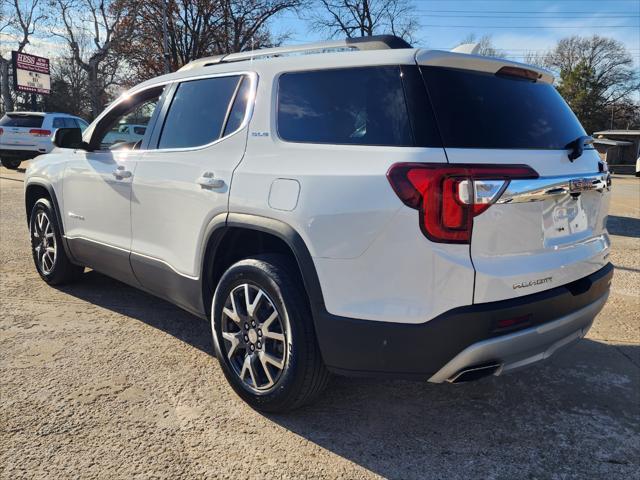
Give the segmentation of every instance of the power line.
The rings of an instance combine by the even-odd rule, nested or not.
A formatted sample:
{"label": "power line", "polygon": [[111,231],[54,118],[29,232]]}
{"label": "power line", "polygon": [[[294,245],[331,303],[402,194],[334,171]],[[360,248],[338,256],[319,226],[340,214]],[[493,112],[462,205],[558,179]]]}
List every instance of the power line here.
{"label": "power line", "polygon": [[578,16],[577,15],[565,16],[538,16],[532,17],[529,15],[507,16],[483,15],[442,15],[436,14],[418,13],[417,16],[441,18],[476,18],[505,19],[569,19],[573,18],[590,19],[598,19],[629,18],[640,18],[640,15],[612,15],[608,16],[600,15]]}
{"label": "power line", "polygon": [[550,12],[532,11],[510,10],[428,10],[418,9],[417,12],[428,13],[473,13],[496,14],[506,14],[510,13],[529,14],[606,14],[619,14],[625,16],[624,12],[616,11],[595,11],[591,10],[573,11],[558,11]]}
{"label": "power line", "polygon": [[572,26],[548,26],[544,25],[532,26],[524,26],[486,25],[456,25],[434,24],[422,24],[421,27],[459,28],[494,28],[517,29],[565,29],[570,28],[577,29],[600,28],[640,28],[638,25],[594,25]]}

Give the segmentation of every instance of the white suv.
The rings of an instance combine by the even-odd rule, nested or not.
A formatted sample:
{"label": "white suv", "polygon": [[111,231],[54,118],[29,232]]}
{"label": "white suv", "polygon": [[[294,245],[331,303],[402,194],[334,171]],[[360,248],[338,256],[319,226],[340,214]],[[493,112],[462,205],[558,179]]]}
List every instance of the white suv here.
{"label": "white suv", "polygon": [[79,128],[83,131],[89,126],[82,118],[62,113],[24,112],[9,112],[0,119],[0,159],[3,166],[10,169],[17,169],[22,161],[34,158],[39,155],[51,152],[53,148],[52,140],[56,130],[60,128]]}
{"label": "white suv", "polygon": [[[198,316],[210,319],[217,358],[233,389],[254,408],[283,412],[316,398],[332,372],[347,375],[387,375],[454,383],[502,373],[545,358],[567,343],[584,336],[607,299],[612,271],[606,222],[610,185],[608,173],[574,115],[554,88],[548,71],[504,60],[450,52],[415,49],[394,37],[375,38],[225,55],[192,62],[182,70],[138,85],[108,108],[83,134],[61,131],[55,142],[62,147],[27,169],[26,200],[36,269],[47,283],[57,284],[77,278],[86,266],[172,302]],[[125,116],[147,127],[143,140],[124,149],[101,149],[102,139]]]}

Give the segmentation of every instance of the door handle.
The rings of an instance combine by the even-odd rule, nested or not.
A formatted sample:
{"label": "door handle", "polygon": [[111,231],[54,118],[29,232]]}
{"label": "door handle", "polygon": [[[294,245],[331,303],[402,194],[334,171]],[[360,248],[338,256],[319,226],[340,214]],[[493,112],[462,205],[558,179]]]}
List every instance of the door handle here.
{"label": "door handle", "polygon": [[128,170],[126,170],[124,166],[120,164],[120,166],[116,167],[118,168],[112,172],[112,175],[117,179],[124,179],[129,178],[132,176],[132,172]]}
{"label": "door handle", "polygon": [[195,182],[205,189],[217,189],[221,188],[225,186],[224,180],[215,177],[213,172],[204,172],[201,177],[199,177]]}

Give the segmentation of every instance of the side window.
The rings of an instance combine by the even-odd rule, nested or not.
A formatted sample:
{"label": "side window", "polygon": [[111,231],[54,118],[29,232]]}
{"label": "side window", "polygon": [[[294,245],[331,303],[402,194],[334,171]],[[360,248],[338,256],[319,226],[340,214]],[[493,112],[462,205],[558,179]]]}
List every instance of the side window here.
{"label": "side window", "polygon": [[239,129],[245,116],[249,100],[251,83],[247,76],[240,80],[242,81],[237,93],[224,130],[223,136],[229,135]]}
{"label": "side window", "polygon": [[72,120],[76,121],[75,122],[77,127],[81,129],[82,132],[84,132],[88,126],[88,122],[87,124],[84,120],[77,118]]}
{"label": "side window", "polygon": [[229,109],[230,102],[237,88],[240,77],[236,76],[227,76],[181,82],[174,95],[165,120],[158,145],[158,149],[195,147],[205,145],[214,141],[221,137]]}
{"label": "side window", "polygon": [[[124,149],[139,149],[147,126],[153,116],[165,87],[159,87],[143,91],[121,102],[101,120],[93,133],[91,141],[92,146],[103,150]],[[132,126],[142,127],[141,133],[136,133]]]}
{"label": "side window", "polygon": [[144,135],[146,131],[146,127],[136,126],[133,127],[134,134],[139,135]]}
{"label": "side window", "polygon": [[277,122],[278,134],[284,140],[293,142],[390,146],[410,146],[414,144],[399,66],[384,66],[287,73],[282,75],[279,80]]}
{"label": "side window", "polygon": [[59,128],[65,128],[65,118],[61,117],[55,117],[53,120],[52,128],[56,129]]}
{"label": "side window", "polygon": [[65,129],[66,128],[78,128],[77,121],[76,123],[75,119],[69,117],[65,117],[64,119],[63,117]]}

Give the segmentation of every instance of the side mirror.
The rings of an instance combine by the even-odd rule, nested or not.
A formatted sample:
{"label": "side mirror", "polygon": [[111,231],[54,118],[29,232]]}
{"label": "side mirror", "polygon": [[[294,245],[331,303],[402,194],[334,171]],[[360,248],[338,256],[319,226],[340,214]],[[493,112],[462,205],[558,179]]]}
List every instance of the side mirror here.
{"label": "side mirror", "polygon": [[63,148],[88,150],[88,144],[82,140],[82,132],[80,128],[59,128],[55,133],[53,143],[56,147]]}

